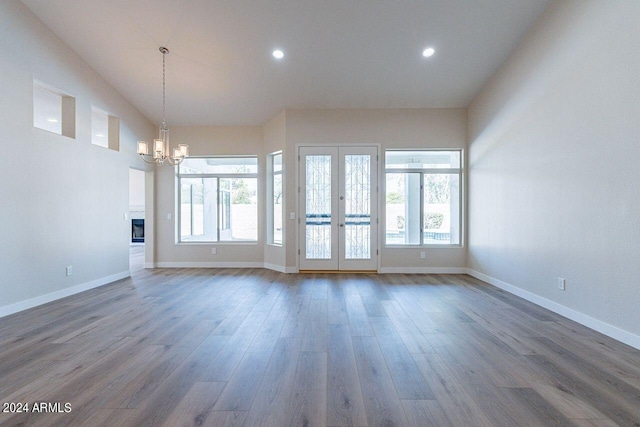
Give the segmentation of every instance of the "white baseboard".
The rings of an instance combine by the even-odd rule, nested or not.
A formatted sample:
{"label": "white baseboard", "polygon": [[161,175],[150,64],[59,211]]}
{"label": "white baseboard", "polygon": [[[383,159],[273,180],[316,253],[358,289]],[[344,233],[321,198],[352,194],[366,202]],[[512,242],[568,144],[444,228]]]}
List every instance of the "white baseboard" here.
{"label": "white baseboard", "polygon": [[471,269],[467,269],[467,274],[497,287],[556,313],[612,338],[640,350],[640,336],[634,334],[604,322],[545,298],[510,284],[500,280]]}
{"label": "white baseboard", "polygon": [[[287,267],[285,266],[269,263],[264,262],[263,266],[264,268],[276,271],[283,273],[289,273],[292,271],[287,271]],[[291,270],[291,268],[288,269]]]}
{"label": "white baseboard", "polygon": [[378,272],[381,274],[406,273],[407,274],[467,274],[467,269],[463,267],[381,267]]}
{"label": "white baseboard", "polygon": [[116,274],[101,278],[88,282],[36,297],[28,300],[22,301],[6,306],[0,308],[0,318],[6,316],[31,308],[73,295],[81,292],[95,288],[129,277],[131,272],[125,271]]}
{"label": "white baseboard", "polygon": [[161,268],[263,268],[265,263],[259,262],[158,262],[155,263],[156,267]]}
{"label": "white baseboard", "polygon": [[[298,273],[297,267],[287,267],[280,265],[270,263],[250,262],[158,262],[145,264],[145,268],[264,268],[288,274]],[[467,274],[467,269],[463,267],[382,267],[378,272],[381,274],[397,273],[418,274]]]}
{"label": "white baseboard", "polygon": [[275,264],[258,262],[158,262],[156,263],[145,263],[144,268],[152,269],[153,268],[264,268],[288,274],[299,272],[295,267],[287,267]]}

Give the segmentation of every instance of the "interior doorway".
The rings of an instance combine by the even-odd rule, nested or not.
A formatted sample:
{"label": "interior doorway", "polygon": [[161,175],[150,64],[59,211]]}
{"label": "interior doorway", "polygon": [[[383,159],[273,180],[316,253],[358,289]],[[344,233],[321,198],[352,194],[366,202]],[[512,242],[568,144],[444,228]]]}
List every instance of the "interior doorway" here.
{"label": "interior doorway", "polygon": [[357,270],[368,271],[377,270],[378,238],[378,216],[377,212],[378,180],[378,148],[374,146],[316,146],[299,148],[300,216],[301,222],[299,247],[300,251],[299,270]]}
{"label": "interior doorway", "polygon": [[145,210],[146,206],[145,198],[146,194],[145,187],[145,171],[130,168],[129,173],[129,218],[130,224],[128,228],[130,231],[129,235],[130,255],[130,271],[144,267],[145,224]]}

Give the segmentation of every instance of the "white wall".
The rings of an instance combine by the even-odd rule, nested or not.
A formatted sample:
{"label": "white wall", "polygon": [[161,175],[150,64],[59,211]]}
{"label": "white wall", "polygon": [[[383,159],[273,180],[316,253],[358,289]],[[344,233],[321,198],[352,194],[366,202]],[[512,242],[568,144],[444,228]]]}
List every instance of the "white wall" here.
{"label": "white wall", "polygon": [[[469,190],[469,267],[477,272],[514,286],[516,291],[636,346],[640,346],[640,190],[640,167],[640,37],[637,29],[640,18],[640,1],[563,0],[553,3],[516,51],[469,107]],[[557,290],[557,277],[566,277],[566,291]]]}
{"label": "white wall", "polygon": [[[380,163],[382,168],[385,149],[398,148],[466,148],[466,109],[423,109],[363,110],[352,109],[346,110],[298,110],[286,109],[286,159],[287,183],[294,183],[297,159],[297,148],[299,144],[327,145],[366,144],[380,145]],[[385,248],[382,239],[380,243],[381,268],[388,270],[398,268],[405,270],[409,267],[416,271],[452,271],[466,267],[466,248]],[[288,212],[298,212],[296,186],[290,184],[286,189],[285,213],[286,243],[286,264],[288,268],[296,267],[297,251],[296,221],[288,219]],[[384,208],[380,214],[380,224],[384,224]],[[426,259],[420,259],[420,251],[426,251]],[[379,177],[383,179],[384,173]]]}
{"label": "white wall", "polygon": [[[262,266],[264,255],[264,181],[265,162],[262,139],[263,135],[262,126],[204,127],[170,127],[172,146],[183,143],[189,145],[190,156],[223,155],[258,155],[258,173],[260,178],[258,182],[258,243],[218,243],[214,244],[194,243],[176,244],[176,168],[166,165],[159,166],[156,170],[156,251],[155,256],[156,264],[161,267],[184,266]],[[218,253],[212,256],[211,247],[216,247]],[[166,216],[171,214],[171,220]]]}
{"label": "white wall", "polygon": [[[172,142],[190,144],[190,154],[194,156],[223,154],[228,155],[255,154],[259,156],[259,239],[257,245],[221,243],[215,244],[176,244],[175,171],[166,165],[157,169],[156,211],[156,261],[158,266],[205,266],[262,265],[282,271],[293,272],[297,266],[297,221],[288,219],[289,212],[297,212],[296,176],[297,144],[381,144],[381,160],[386,148],[466,148],[466,111],[462,109],[428,109],[424,110],[404,109],[400,110],[285,110],[262,126],[218,127],[171,127]],[[464,269],[466,265],[466,248],[385,248],[381,245],[382,268],[412,268],[418,270],[446,271],[450,269]],[[283,227],[283,248],[265,244],[265,160],[266,154],[283,149],[284,167],[285,217]],[[420,259],[420,251],[428,252],[425,260]],[[217,247],[217,255],[211,255],[211,249]],[[385,213],[381,212],[381,224]]]}
{"label": "white wall", "polygon": [[[2,205],[0,212],[0,315],[7,314],[76,290],[128,275],[130,224],[123,216],[129,210],[129,166],[144,169],[145,165],[135,154],[135,140],[152,138],[154,127],[70,49],[64,44],[17,0],[0,1],[0,150],[4,154],[0,176],[0,198]],[[76,97],[76,139],[33,128],[33,79],[44,82]],[[108,112],[120,117],[120,152],[91,145],[91,105],[95,105]],[[73,266],[73,276],[65,277],[65,266]]]}

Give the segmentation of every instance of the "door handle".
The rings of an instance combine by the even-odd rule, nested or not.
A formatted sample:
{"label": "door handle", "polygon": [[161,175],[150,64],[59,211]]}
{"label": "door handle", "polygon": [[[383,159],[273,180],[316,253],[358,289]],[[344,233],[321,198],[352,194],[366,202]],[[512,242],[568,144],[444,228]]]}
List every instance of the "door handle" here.
{"label": "door handle", "polygon": [[340,196],[339,198],[340,200],[344,200],[344,196]]}
{"label": "door handle", "polygon": [[340,222],[339,227],[344,227],[344,225],[345,224],[341,223]]}

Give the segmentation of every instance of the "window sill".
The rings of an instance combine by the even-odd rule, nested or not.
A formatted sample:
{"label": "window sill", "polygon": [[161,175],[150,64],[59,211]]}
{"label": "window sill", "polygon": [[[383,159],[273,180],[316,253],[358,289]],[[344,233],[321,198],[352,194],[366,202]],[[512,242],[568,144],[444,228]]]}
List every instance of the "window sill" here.
{"label": "window sill", "polygon": [[205,242],[176,242],[175,245],[178,246],[214,246],[227,245],[250,246],[248,245],[255,246],[259,245],[257,241],[245,241],[247,242],[241,241],[236,242],[234,241],[226,241],[214,242],[209,241]]}
{"label": "window sill", "polygon": [[421,249],[425,248],[430,249],[435,249],[439,248],[448,249],[460,249],[465,247],[460,244],[442,244],[410,245],[386,245],[382,246],[386,249]]}

